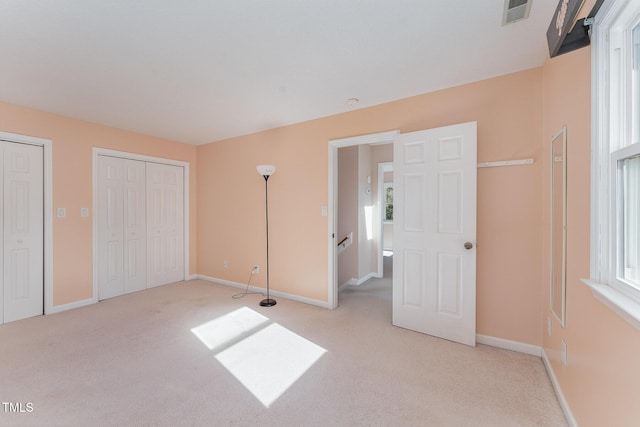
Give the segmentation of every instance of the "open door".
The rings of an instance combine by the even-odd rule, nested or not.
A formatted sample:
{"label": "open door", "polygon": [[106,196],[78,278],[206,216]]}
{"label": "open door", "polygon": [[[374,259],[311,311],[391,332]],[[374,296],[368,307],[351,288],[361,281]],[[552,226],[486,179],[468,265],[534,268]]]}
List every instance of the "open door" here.
{"label": "open door", "polygon": [[394,138],[394,249],[393,272],[393,321],[394,325],[465,344],[475,347],[476,267],[476,208],[477,126],[476,121],[462,124],[398,135]]}

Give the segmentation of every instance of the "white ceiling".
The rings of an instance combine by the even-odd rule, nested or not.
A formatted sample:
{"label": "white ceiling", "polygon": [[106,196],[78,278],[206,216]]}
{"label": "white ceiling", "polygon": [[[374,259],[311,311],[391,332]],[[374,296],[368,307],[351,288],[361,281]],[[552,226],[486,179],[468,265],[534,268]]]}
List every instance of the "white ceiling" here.
{"label": "white ceiling", "polygon": [[529,19],[501,27],[504,0],[30,0],[0,0],[0,97],[2,101],[190,144],[201,144],[348,111],[347,98],[359,97],[358,109],[427,92],[539,66],[547,59],[546,32],[558,0],[534,0]]}

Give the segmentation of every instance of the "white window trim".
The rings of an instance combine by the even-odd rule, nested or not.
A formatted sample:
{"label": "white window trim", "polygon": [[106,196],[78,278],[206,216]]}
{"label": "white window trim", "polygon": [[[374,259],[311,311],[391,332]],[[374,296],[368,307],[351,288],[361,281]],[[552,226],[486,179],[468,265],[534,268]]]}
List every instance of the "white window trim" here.
{"label": "white window trim", "polygon": [[383,223],[386,224],[393,224],[393,220],[387,220],[386,217],[386,205],[387,207],[386,198],[386,192],[387,188],[393,188],[393,183],[394,182],[391,181],[387,182],[383,182],[383,191],[381,199],[382,199],[382,211]]}
{"label": "white window trim", "polygon": [[[594,297],[636,328],[640,330],[640,301],[630,288],[611,279],[615,270],[615,259],[612,255],[611,249],[615,228],[615,220],[612,207],[613,200],[611,166],[612,151],[620,147],[610,147],[610,139],[619,140],[621,130],[623,139],[631,133],[629,126],[623,129],[621,123],[630,123],[621,119],[632,112],[628,102],[616,94],[628,89],[629,81],[623,79],[622,66],[628,59],[621,56],[624,40],[614,35],[609,37],[610,30],[623,27],[628,28],[633,22],[630,11],[639,10],[640,0],[611,0],[604,3],[597,15],[592,30],[592,107],[591,213],[591,231],[590,278],[581,281],[591,288]],[[617,76],[610,80],[608,76]],[[632,18],[637,20],[638,14]]]}

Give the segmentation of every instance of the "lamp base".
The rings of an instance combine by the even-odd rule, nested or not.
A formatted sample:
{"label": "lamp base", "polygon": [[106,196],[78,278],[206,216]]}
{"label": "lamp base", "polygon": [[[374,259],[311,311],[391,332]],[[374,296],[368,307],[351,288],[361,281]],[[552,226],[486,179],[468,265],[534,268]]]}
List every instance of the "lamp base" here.
{"label": "lamp base", "polygon": [[260,302],[260,306],[269,307],[276,305],[276,300],[274,299],[266,298],[268,299],[264,299]]}

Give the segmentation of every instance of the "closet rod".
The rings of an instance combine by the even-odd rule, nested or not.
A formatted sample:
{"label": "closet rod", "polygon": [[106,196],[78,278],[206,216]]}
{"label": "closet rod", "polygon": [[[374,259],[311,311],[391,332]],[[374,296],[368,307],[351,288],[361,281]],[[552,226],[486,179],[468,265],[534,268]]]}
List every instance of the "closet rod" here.
{"label": "closet rod", "polygon": [[520,165],[529,165],[534,163],[534,159],[531,158],[529,159],[512,160],[504,161],[488,162],[478,163],[477,166],[478,168],[497,167],[507,166]]}

